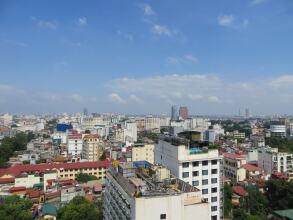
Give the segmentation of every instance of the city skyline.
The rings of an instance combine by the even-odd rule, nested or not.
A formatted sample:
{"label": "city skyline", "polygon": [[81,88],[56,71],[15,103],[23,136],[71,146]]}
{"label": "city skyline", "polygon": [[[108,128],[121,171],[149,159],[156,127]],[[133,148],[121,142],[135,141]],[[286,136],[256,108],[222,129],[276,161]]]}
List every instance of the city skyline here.
{"label": "city skyline", "polygon": [[92,112],[117,112],[135,114],[154,114],[169,113],[171,105],[188,106],[191,114],[225,114],[236,115],[239,108],[249,108],[254,115],[267,114],[292,114],[293,82],[293,65],[290,59],[293,47],[290,43],[293,33],[292,10],[293,2],[289,0],[279,1],[274,0],[228,1],[187,1],[183,3],[178,1],[112,1],[102,2],[88,1],[81,3],[69,1],[50,1],[40,2],[31,0],[26,2],[16,1],[1,1],[0,6],[1,13],[0,20],[1,25],[0,40],[0,112],[24,113],[77,112],[85,106]]}

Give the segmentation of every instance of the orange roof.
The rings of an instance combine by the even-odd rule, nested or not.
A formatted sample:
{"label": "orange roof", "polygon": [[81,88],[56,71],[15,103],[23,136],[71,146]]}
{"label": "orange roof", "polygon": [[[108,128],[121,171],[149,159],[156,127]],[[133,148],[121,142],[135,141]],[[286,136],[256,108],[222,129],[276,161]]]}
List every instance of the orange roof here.
{"label": "orange roof", "polygon": [[15,179],[16,178],[0,178],[0,184],[14,183]]}
{"label": "orange roof", "polygon": [[98,134],[86,134],[84,137],[84,139],[90,139],[97,138],[98,140],[99,136]]}
{"label": "orange roof", "polygon": [[233,159],[245,159],[246,155],[244,154],[229,153],[225,153],[222,155],[226,158]]}
{"label": "orange roof", "polygon": [[242,197],[243,197],[247,195],[247,191],[241,186],[234,186],[233,188],[233,192],[238,195]]}
{"label": "orange roof", "polygon": [[6,174],[9,174],[15,176],[23,172],[43,172],[47,170],[56,169],[75,169],[94,168],[98,168],[102,167],[107,168],[110,166],[110,161],[106,160],[102,161],[86,162],[68,163],[64,163],[60,164],[55,163],[47,164],[48,163],[40,164],[35,164],[19,165],[15,165],[8,168],[0,169],[0,177]]}
{"label": "orange roof", "polygon": [[250,164],[244,164],[243,167],[244,169],[250,172],[255,171],[260,171],[262,170],[258,167],[254,165]]}
{"label": "orange roof", "polygon": [[9,190],[10,193],[22,191],[25,191],[26,189],[26,187],[19,186],[21,187],[11,187]]}

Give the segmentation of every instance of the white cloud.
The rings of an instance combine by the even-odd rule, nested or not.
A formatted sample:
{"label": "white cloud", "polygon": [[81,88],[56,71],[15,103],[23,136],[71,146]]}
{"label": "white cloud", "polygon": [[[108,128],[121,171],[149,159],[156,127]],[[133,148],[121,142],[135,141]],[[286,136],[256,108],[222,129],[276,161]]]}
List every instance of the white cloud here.
{"label": "white cloud", "polygon": [[198,62],[198,58],[190,54],[187,54],[181,57],[169,57],[166,59],[166,63],[169,65],[178,65],[191,63],[192,64],[197,64]]}
{"label": "white cloud", "polygon": [[81,26],[85,26],[89,23],[87,23],[87,18],[85,17],[81,17],[77,19],[79,20],[78,21],[77,24]]}
{"label": "white cloud", "polygon": [[145,16],[151,16],[155,15],[155,12],[154,11],[149,4],[143,3],[141,4],[139,4],[139,6],[142,10]]}
{"label": "white cloud", "polygon": [[35,17],[31,17],[31,19],[35,22],[38,27],[46,29],[56,29],[57,27],[57,23],[56,21],[52,21],[42,20]]}
{"label": "white cloud", "polygon": [[108,95],[108,100],[111,102],[118,104],[126,104],[126,99],[125,101],[122,97],[121,98],[119,94],[115,93],[112,93]]}
{"label": "white cloud", "polygon": [[198,59],[194,56],[189,54],[187,55],[185,55],[184,58],[189,61],[194,63],[198,63]]}
{"label": "white cloud", "polygon": [[251,5],[258,5],[263,3],[267,1],[268,0],[252,0],[251,3]]}
{"label": "white cloud", "polygon": [[[218,113],[233,113],[237,114],[238,109],[244,106],[253,109],[253,111],[264,114],[269,113],[293,113],[290,109],[293,109],[293,104],[291,101],[293,98],[293,75],[284,75],[267,80],[267,79],[255,81],[231,81],[220,78],[214,75],[203,75],[172,74],[168,75],[162,75],[143,78],[121,78],[113,80],[109,83],[108,87],[116,93],[120,94],[124,97],[135,96],[139,97],[144,100],[146,110],[150,111],[155,107],[157,109],[169,109],[171,103],[188,105],[191,109],[195,109],[203,114]],[[128,101],[127,102],[131,109],[135,108],[135,104]]]}
{"label": "white cloud", "polygon": [[220,103],[222,101],[216,96],[210,96],[206,98],[208,99],[207,100],[210,102]]}
{"label": "white cloud", "polygon": [[170,37],[178,33],[174,30],[172,30],[166,26],[161,25],[157,24],[155,24],[154,26],[153,24],[151,31],[152,29],[152,33],[158,35],[162,36],[164,35]]}
{"label": "white cloud", "polygon": [[129,99],[133,101],[138,104],[144,104],[144,101],[140,98],[137,96],[133,94],[132,93],[129,97]]}
{"label": "white cloud", "polygon": [[249,20],[247,19],[243,19],[241,22],[241,19],[235,19],[237,18],[233,15],[221,15],[217,18],[219,26],[227,27],[231,27],[236,29],[240,29],[245,28],[249,25]]}
{"label": "white cloud", "polygon": [[3,42],[7,44],[8,44],[19,47],[24,47],[24,48],[29,46],[29,45],[23,42],[12,40],[4,40]]}
{"label": "white cloud", "polygon": [[229,26],[233,25],[234,21],[235,21],[235,17],[232,15],[220,15],[222,16],[218,16],[218,24],[221,26]]}

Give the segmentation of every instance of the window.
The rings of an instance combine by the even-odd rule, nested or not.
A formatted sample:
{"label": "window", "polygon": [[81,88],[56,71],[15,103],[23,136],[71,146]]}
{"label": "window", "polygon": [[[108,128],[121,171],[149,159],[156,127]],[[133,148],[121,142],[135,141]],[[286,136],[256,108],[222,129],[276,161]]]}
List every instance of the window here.
{"label": "window", "polygon": [[199,181],[192,181],[192,185],[194,186],[198,186],[199,185]]}
{"label": "window", "polygon": [[217,160],[212,160],[212,165],[217,165]]}
{"label": "window", "polygon": [[193,171],[192,174],[194,176],[198,176],[199,175],[199,171]]}
{"label": "window", "polygon": [[211,202],[217,202],[217,197],[211,197]]}
{"label": "window", "polygon": [[199,166],[199,162],[197,160],[196,162],[192,162],[193,167],[195,167]]}
{"label": "window", "polygon": [[208,194],[208,189],[203,189],[202,192],[203,195]]}
{"label": "window", "polygon": [[185,178],[189,177],[189,172],[183,172],[182,175],[183,178]]}
{"label": "window", "polygon": [[202,170],[202,175],[208,175],[208,170]]}
{"label": "window", "polygon": [[218,170],[216,169],[212,169],[212,174],[217,174],[218,172]]}
{"label": "window", "polygon": [[161,214],[160,217],[160,219],[166,219],[166,214]]}
{"label": "window", "polygon": [[217,192],[217,188],[215,187],[216,188],[212,188],[212,193],[216,193]]}
{"label": "window", "polygon": [[217,211],[217,206],[212,206],[211,209],[213,211]]}
{"label": "window", "polygon": [[211,181],[212,184],[217,183],[217,178],[212,178]]}
{"label": "window", "polygon": [[212,216],[211,220],[217,220],[217,215],[213,216]]}
{"label": "window", "polygon": [[205,166],[209,165],[208,164],[208,161],[202,161],[202,165]]}
{"label": "window", "polygon": [[208,179],[204,179],[203,181],[202,179],[202,185],[207,185],[208,183]]}
{"label": "window", "polygon": [[186,162],[182,163],[183,168],[188,168],[189,166],[189,162]]}

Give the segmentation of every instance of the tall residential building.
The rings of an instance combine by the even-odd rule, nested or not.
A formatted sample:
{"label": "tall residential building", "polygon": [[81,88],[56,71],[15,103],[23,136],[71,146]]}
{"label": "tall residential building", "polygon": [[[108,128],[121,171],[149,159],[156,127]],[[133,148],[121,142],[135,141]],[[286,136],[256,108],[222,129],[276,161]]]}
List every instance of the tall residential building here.
{"label": "tall residential building", "polygon": [[190,145],[188,140],[182,138],[164,137],[155,146],[155,163],[161,164],[170,169],[172,174],[178,177],[184,181],[196,187],[201,190],[203,198],[207,199],[211,206],[211,214],[209,219],[218,220],[223,216],[222,209],[222,173],[221,164],[222,158],[219,154],[218,150],[209,150],[205,148],[197,148]]}
{"label": "tall residential building", "polygon": [[284,124],[279,123],[281,124],[271,124],[270,127],[271,136],[274,137],[286,137],[286,125]]}
{"label": "tall residential building", "polygon": [[183,118],[181,119],[186,120],[188,117],[188,108],[184,106],[181,106],[179,109],[179,114],[180,118]]}
{"label": "tall residential building", "polygon": [[126,123],[125,121],[125,127],[123,131],[123,136],[124,134],[123,141],[133,142],[136,142],[137,140],[137,124],[134,122],[127,121]]}
{"label": "tall residential building", "polygon": [[246,108],[245,111],[245,117],[248,118],[250,117],[250,113],[249,108]]}
{"label": "tall residential building", "polygon": [[278,152],[278,148],[263,147],[258,149],[258,167],[262,168],[263,169],[265,173],[271,174],[277,172],[293,172],[293,165],[292,161],[293,157],[293,154],[282,152]]}
{"label": "tall residential building", "polygon": [[209,205],[206,201],[202,199],[200,191],[196,188],[181,180],[170,175],[170,171],[164,167],[160,166],[154,166],[144,161],[135,162],[121,164],[116,168],[110,168],[107,173],[104,197],[104,220],[160,220],[169,219],[184,220],[197,219],[209,219],[210,214]]}
{"label": "tall residential building", "polygon": [[90,161],[98,161],[103,152],[102,145],[98,135],[96,134],[88,134],[83,137],[83,145],[82,154],[82,158],[87,160]]}
{"label": "tall residential building", "polygon": [[178,120],[179,116],[177,106],[175,105],[174,104],[171,108],[171,120],[173,121]]}
{"label": "tall residential building", "polygon": [[74,157],[80,157],[82,153],[83,142],[82,138],[82,134],[78,133],[73,133],[68,135],[67,146],[67,148],[68,154],[73,156]]}
{"label": "tall residential building", "polygon": [[156,132],[160,132],[160,119],[159,117],[155,117],[151,115],[147,116],[145,118],[145,130],[150,131]]}
{"label": "tall residential building", "polygon": [[132,150],[132,161],[147,161],[152,164],[154,164],[154,144],[150,144],[145,143],[141,144],[137,144],[133,145]]}

